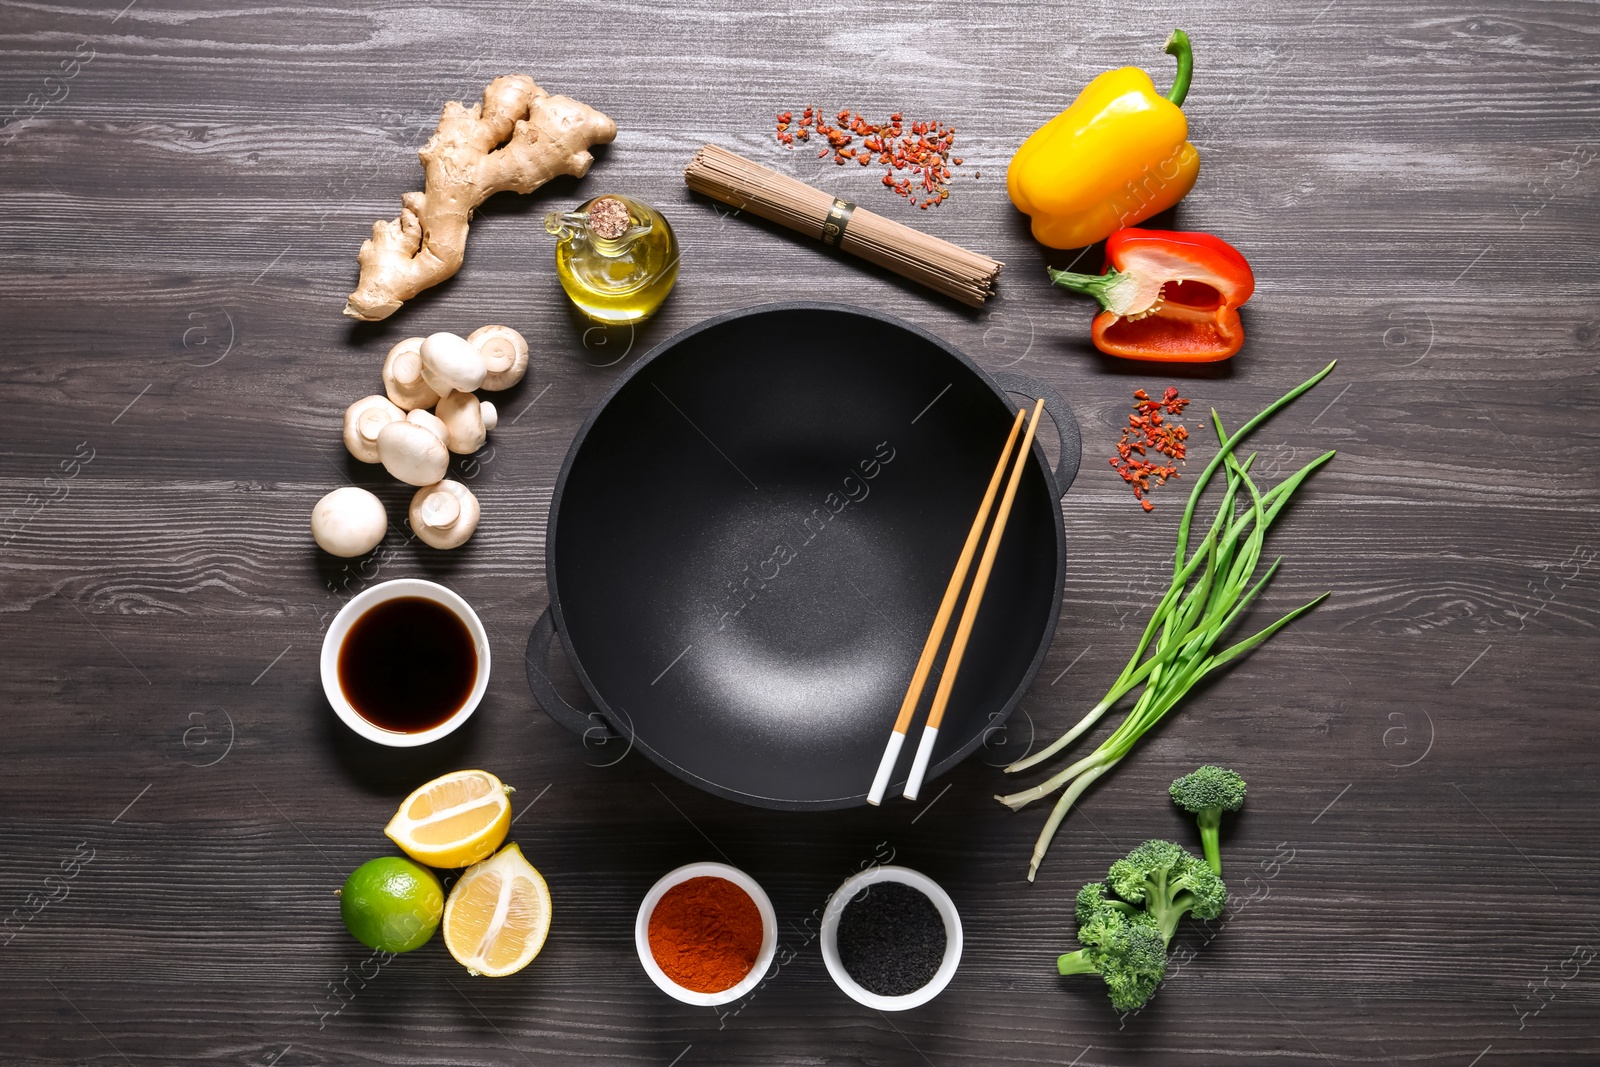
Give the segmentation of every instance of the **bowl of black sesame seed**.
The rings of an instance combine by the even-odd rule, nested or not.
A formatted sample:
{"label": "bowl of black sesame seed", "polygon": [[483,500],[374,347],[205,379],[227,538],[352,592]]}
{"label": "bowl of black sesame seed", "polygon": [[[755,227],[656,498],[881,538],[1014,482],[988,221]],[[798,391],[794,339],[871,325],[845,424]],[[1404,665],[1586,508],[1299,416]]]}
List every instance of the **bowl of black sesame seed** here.
{"label": "bowl of black sesame seed", "polygon": [[820,936],[822,954],[828,972],[840,989],[860,1004],[883,1011],[907,1010],[929,1002],[948,985],[959,965],[963,943],[962,924],[952,899],[937,883],[914,869],[896,866],[880,866],[864,870],[846,880],[831,896],[822,920]]}

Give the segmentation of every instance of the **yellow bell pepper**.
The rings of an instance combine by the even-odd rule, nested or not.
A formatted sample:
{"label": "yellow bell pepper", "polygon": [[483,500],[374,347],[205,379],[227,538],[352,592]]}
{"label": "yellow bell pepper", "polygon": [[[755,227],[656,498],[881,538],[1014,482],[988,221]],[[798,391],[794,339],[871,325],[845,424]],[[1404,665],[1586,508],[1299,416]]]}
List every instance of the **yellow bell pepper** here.
{"label": "yellow bell pepper", "polygon": [[1164,49],[1177,58],[1178,70],[1172,89],[1165,97],[1158,95],[1150,77],[1142,69],[1126,67],[1104,73],[1090,81],[1071,106],[1025,140],[1011,162],[1007,178],[1008,193],[1015,207],[1032,217],[1032,235],[1046,246],[1064,249],[1090,245],[1125,227],[1132,226],[1180,201],[1194,185],[1199,169],[1199,153],[1187,140],[1187,120],[1180,106],[1190,86],[1193,62],[1190,40],[1182,30],[1174,30]]}

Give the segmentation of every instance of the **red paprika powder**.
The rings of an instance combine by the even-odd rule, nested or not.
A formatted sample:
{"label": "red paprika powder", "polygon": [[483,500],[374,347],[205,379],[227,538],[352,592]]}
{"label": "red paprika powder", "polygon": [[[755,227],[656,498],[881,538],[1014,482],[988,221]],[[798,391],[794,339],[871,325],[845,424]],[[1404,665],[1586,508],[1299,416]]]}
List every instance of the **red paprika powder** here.
{"label": "red paprika powder", "polygon": [[764,929],[760,912],[749,894],[728,879],[711,876],[691,878],[667,890],[653,910],[648,923],[648,939],[654,960],[674,983],[697,993],[718,993],[733,987],[747,976],[757,960],[763,941]]}

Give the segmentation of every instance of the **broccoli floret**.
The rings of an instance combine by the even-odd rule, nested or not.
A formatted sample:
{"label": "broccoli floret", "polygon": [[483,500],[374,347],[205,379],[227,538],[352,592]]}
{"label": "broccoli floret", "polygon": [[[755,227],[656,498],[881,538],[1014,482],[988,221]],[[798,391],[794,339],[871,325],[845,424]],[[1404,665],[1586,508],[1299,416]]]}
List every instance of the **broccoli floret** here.
{"label": "broccoli floret", "polygon": [[1078,937],[1084,948],[1058,957],[1058,972],[1063,975],[1092,973],[1102,977],[1114,1007],[1121,1011],[1136,1010],[1149,1000],[1164,975],[1166,964],[1166,942],[1152,918],[1143,910],[1106,896],[1106,886],[1102,883],[1089,883],[1078,893],[1077,912],[1079,923]]}
{"label": "broccoli floret", "polygon": [[1143,1006],[1153,995],[1164,977],[1167,961],[1167,946],[1158,929],[1149,924],[1129,923],[1116,937],[1113,942],[1102,950],[1101,975],[1106,984],[1110,1000],[1117,1011],[1133,1011]]}
{"label": "broccoli floret", "polygon": [[1228,769],[1207,765],[1174,781],[1169,790],[1171,797],[1178,806],[1196,816],[1206,860],[1215,874],[1221,875],[1219,831],[1223,811],[1236,812],[1241,808],[1246,796],[1246,784],[1240,775]]}
{"label": "broccoli floret", "polygon": [[1183,915],[1190,912],[1199,920],[1219,917],[1228,896],[1224,882],[1207,864],[1171,841],[1148,840],[1111,866],[1106,881],[1085,884],[1077,895],[1075,908],[1081,949],[1058,957],[1059,974],[1097,974],[1103,979],[1114,1006],[1121,1011],[1133,1011],[1148,1002],[1165,975],[1167,948]]}
{"label": "broccoli floret", "polygon": [[1150,840],[1138,846],[1125,858],[1114,863],[1108,873],[1108,885],[1120,898],[1141,905],[1156,921],[1165,940],[1169,942],[1182,916],[1190,911],[1198,919],[1212,919],[1220,915],[1226,900],[1226,889],[1220,877],[1204,863],[1170,841]]}
{"label": "broccoli floret", "polygon": [[1080,925],[1088,921],[1091,916],[1104,907],[1107,901],[1105,882],[1092,882],[1084,885],[1077,894],[1075,905],[1075,917]]}
{"label": "broccoli floret", "polygon": [[1164,976],[1166,965],[1166,945],[1157,929],[1153,925],[1113,919],[1105,927],[1106,931],[1100,945],[1058,958],[1058,970],[1062,974],[1096,973],[1102,978],[1113,1006],[1120,1011],[1136,1010],[1148,1002]]}
{"label": "broccoli floret", "polygon": [[1090,921],[1091,917],[1107,908],[1119,911],[1127,917],[1144,914],[1141,910],[1123,901],[1107,896],[1107,885],[1103,882],[1093,882],[1083,886],[1076,897],[1075,915],[1080,926]]}

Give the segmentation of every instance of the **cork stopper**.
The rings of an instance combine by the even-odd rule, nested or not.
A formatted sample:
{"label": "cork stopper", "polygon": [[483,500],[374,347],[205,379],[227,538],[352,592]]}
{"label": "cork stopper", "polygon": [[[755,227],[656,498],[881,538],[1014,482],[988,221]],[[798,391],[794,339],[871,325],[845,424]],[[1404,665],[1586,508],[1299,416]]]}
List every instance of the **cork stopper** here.
{"label": "cork stopper", "polygon": [[595,236],[603,239],[612,240],[619,238],[628,231],[631,225],[630,213],[626,204],[615,197],[603,197],[592,203],[588,210],[590,231]]}

